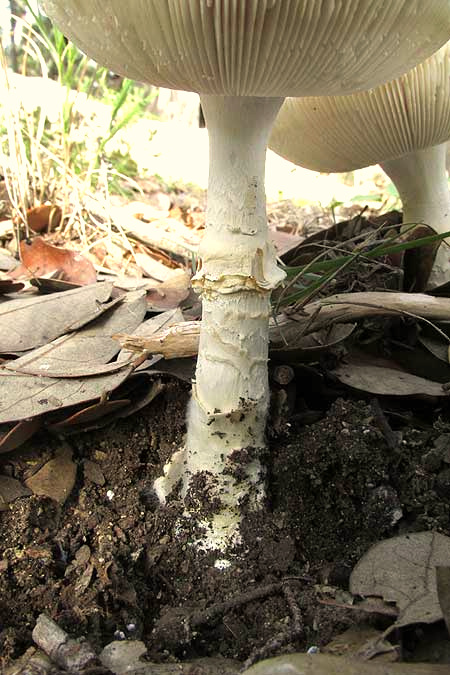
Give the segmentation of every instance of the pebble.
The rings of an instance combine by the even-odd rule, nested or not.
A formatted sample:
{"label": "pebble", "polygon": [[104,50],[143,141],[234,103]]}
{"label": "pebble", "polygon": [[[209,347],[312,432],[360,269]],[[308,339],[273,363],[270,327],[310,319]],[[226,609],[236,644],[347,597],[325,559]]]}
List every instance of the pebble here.
{"label": "pebble", "polygon": [[140,657],[146,654],[147,650],[143,642],[135,640],[115,640],[104,647],[100,655],[100,660],[103,666],[118,675],[143,666],[142,662],[140,662]]}

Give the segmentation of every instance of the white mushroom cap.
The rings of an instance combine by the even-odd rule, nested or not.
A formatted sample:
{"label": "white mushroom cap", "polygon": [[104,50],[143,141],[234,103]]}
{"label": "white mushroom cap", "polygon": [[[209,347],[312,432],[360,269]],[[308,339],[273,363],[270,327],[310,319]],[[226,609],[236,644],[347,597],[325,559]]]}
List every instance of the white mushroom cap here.
{"label": "white mushroom cap", "polygon": [[339,94],[370,87],[400,74],[426,58],[450,37],[450,0],[127,0],[42,0],[44,10],[88,55],[118,73],[134,79],[172,88],[190,90],[205,94],[249,96],[267,96]]}
{"label": "white mushroom cap", "polygon": [[285,101],[274,125],[269,143],[270,148],[290,161],[309,169],[325,172],[343,172],[391,160],[409,153],[446,142],[450,137],[450,41],[425,61],[399,78],[371,90],[343,96],[290,98]]}

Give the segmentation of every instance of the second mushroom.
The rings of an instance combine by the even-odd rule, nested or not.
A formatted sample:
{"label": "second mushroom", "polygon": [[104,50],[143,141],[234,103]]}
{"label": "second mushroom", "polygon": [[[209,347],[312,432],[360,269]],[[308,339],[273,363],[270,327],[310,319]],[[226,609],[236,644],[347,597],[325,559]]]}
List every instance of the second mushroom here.
{"label": "second mushroom", "polygon": [[[291,98],[286,100],[274,125],[269,143],[271,149],[291,161],[308,169],[325,172],[345,172],[379,163],[396,186],[403,204],[403,220],[405,224],[425,223],[442,235],[450,231],[450,195],[446,172],[447,142],[450,138],[450,41],[432,56],[402,76],[370,90],[342,96]],[[450,243],[445,239],[438,248],[428,283],[430,289],[450,281]]]}

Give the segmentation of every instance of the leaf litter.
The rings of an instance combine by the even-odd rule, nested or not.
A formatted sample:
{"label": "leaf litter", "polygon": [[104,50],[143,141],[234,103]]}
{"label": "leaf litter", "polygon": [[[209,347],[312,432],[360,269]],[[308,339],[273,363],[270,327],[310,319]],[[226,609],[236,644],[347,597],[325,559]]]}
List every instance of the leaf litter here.
{"label": "leaf litter", "polygon": [[[99,304],[112,303],[100,320],[93,315],[87,322],[82,315],[69,325],[61,321],[59,326],[67,328],[48,340],[43,336],[32,347],[5,349],[4,354],[35,350],[5,364],[0,381],[16,377],[15,385],[11,379],[11,409],[19,409],[27,417],[9,419],[10,430],[26,436],[28,423],[46,425],[55,431],[75,432],[112,423],[114,419],[139,409],[165,391],[166,383],[157,376],[166,377],[171,368],[176,377],[188,380],[192,374],[192,356],[197,352],[198,324],[185,320],[179,310],[163,313],[144,322],[144,314],[133,328],[131,320],[125,328],[117,316],[115,325],[111,317],[123,310],[128,300],[113,297],[115,291],[111,289],[109,296]],[[428,296],[424,298],[414,294],[396,299],[389,288],[389,293],[377,295],[370,291],[370,298],[324,298],[313,302],[310,307],[298,309],[296,313],[279,316],[271,329],[272,343],[281,362],[294,364],[311,350],[308,360],[321,365],[321,377],[335,377],[335,371],[354,350],[354,346],[364,350],[379,333],[382,322],[420,324],[420,317],[437,323],[450,318],[449,303],[444,297],[441,304]],[[178,283],[186,277],[186,262],[179,266],[179,271],[174,276],[169,267],[167,272],[158,265],[148,264],[147,271],[150,282],[143,280],[141,296],[147,301],[143,311],[162,311],[168,307],[176,308],[186,297],[187,282]],[[137,258],[157,244],[146,241],[148,248],[138,250],[139,238],[144,230],[135,226],[136,267],[130,262],[130,271],[145,270],[145,260]],[[167,250],[175,262],[182,248],[185,261],[192,255],[188,235],[184,232],[184,243],[175,254],[168,245]],[[177,229],[165,216],[159,217],[158,236]],[[134,349],[120,351],[119,341],[113,346],[112,334],[125,333],[134,337],[121,338],[122,343]],[[279,237],[288,254],[298,251],[298,239],[286,240]],[[128,276],[122,284],[131,289],[139,285],[139,272],[135,277]],[[399,371],[398,364],[391,363],[388,369],[392,376],[392,387],[398,387],[394,374]],[[172,277],[176,280],[173,297],[162,284]],[[59,377],[37,377],[42,364],[50,366],[47,372]],[[188,340],[189,348],[179,351],[177,340],[180,335]],[[93,582],[93,567],[83,582],[85,591]],[[98,346],[95,353],[86,347],[88,334]],[[29,402],[23,403],[18,396],[21,385],[30,398]],[[119,230],[123,228],[122,216],[115,214],[115,221]],[[176,338],[170,350],[165,351],[168,336]],[[399,670],[397,665],[395,672],[416,673],[413,666]],[[96,335],[96,327],[104,325],[112,329]],[[99,375],[96,367],[119,371]],[[419,386],[411,394],[420,397],[425,392]],[[94,367],[77,365],[77,361],[86,364],[86,354]],[[122,282],[114,277],[111,287],[119,288]],[[36,303],[35,317],[45,314]],[[73,289],[62,292],[67,295],[84,289]],[[374,669],[377,664],[372,663],[373,673],[388,672]],[[371,384],[361,389],[370,394]],[[328,660],[327,667],[331,668],[337,662]],[[11,372],[26,369],[27,375]],[[148,337],[154,341],[150,347],[145,341]],[[391,393],[386,385],[381,395]],[[334,364],[323,362],[330,356]],[[429,383],[428,392],[436,389],[424,378]],[[73,383],[73,391],[64,386]],[[6,304],[17,302],[7,298]],[[42,389],[43,381],[49,386]],[[7,421],[7,414],[0,419]],[[71,310],[77,310],[75,302]],[[132,227],[129,232],[133,241]],[[378,373],[371,379],[380,378]],[[56,449],[53,460],[58,456]],[[371,652],[371,659],[377,655]]]}

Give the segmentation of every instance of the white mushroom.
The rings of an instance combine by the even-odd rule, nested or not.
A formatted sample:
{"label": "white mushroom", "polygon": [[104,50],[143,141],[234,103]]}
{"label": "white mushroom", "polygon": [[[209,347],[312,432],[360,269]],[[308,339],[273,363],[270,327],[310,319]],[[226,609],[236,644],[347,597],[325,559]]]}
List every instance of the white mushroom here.
{"label": "white mushroom", "polygon": [[[269,143],[271,149],[293,162],[312,170],[328,172],[343,172],[379,163],[395,184],[403,203],[403,219],[405,223],[426,223],[440,233],[450,232],[450,195],[446,173],[447,142],[450,138],[450,41],[425,61],[399,78],[367,91],[344,96],[292,98],[286,100],[274,125]],[[432,288],[450,280],[450,247],[445,240],[439,247],[428,284]]]}
{"label": "white mushroom", "polygon": [[157,85],[199,92],[210,136],[210,167],[206,233],[199,253],[201,261],[193,282],[203,297],[203,315],[198,362],[189,412],[186,448],[176,453],[155,486],[163,501],[179,477],[182,481],[186,507],[192,522],[205,527],[198,544],[224,550],[232,542],[238,541],[242,510],[260,507],[265,492],[261,460],[268,403],[268,326],[271,290],[283,281],[284,273],[277,267],[275,253],[267,238],[264,184],[264,167],[267,138],[284,96],[344,93],[375,85],[416,65],[450,37],[450,0],[224,0],[44,0],[44,9],[87,54],[122,75]]}

